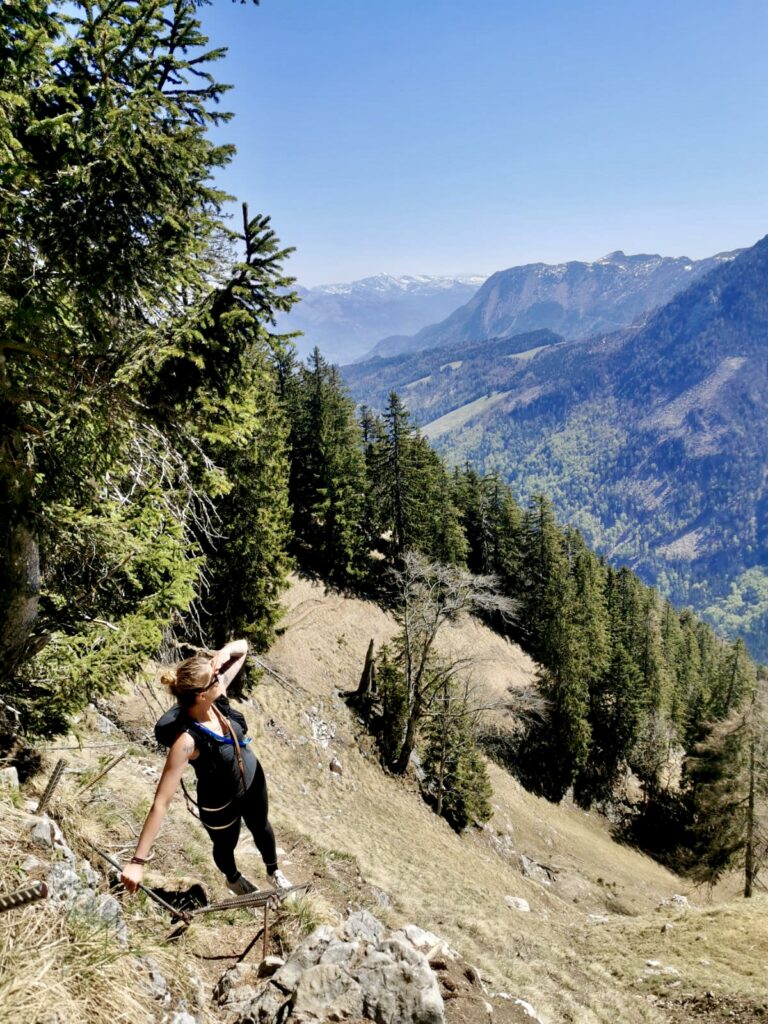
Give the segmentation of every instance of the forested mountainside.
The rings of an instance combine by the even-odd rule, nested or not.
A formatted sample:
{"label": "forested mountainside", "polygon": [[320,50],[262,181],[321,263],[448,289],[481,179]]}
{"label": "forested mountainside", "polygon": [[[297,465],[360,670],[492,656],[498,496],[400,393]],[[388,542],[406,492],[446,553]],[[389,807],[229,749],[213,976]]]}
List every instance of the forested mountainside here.
{"label": "forested mountainside", "polygon": [[593,262],[574,261],[559,265],[531,264],[503,270],[492,275],[469,301],[441,322],[425,327],[413,336],[385,338],[371,350],[370,358],[384,358],[402,353],[412,353],[425,349],[469,343],[547,328],[571,340],[628,326],[684,289],[693,281],[716,266],[733,258],[737,253],[725,253],[699,261],[644,254],[626,255],[619,250]]}
{"label": "forested mountainside", "polygon": [[311,288],[296,288],[300,300],[290,312],[278,318],[278,329],[285,332],[301,331],[303,335],[295,340],[300,355],[308,355],[316,345],[330,361],[342,363],[352,362],[362,356],[384,336],[392,334],[408,334],[445,317],[472,297],[485,278],[481,276],[466,275],[458,277],[402,276],[381,274],[348,283],[321,285]]}
{"label": "forested mountainside", "polygon": [[726,632],[745,636],[757,657],[768,658],[768,509],[765,468],[768,455],[768,239],[713,270],[650,317],[644,326],[579,343],[564,343],[545,333],[489,344],[486,359],[483,345],[426,353],[403,362],[345,370],[356,397],[375,405],[384,401],[384,390],[395,384],[429,437],[458,465],[467,461],[486,472],[499,472],[521,497],[541,491],[551,495],[560,516],[575,525],[614,562],[630,565],[680,604],[691,604]]}

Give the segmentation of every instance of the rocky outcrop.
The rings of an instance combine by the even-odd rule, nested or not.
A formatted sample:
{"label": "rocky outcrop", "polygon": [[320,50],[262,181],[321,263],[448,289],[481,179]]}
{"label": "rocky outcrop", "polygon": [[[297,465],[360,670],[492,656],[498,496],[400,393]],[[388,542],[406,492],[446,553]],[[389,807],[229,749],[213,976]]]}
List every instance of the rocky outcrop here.
{"label": "rocky outcrop", "polygon": [[[339,927],[321,926],[296,948],[285,963],[267,980],[259,979],[257,971],[237,967],[223,975],[214,993],[214,1001],[230,1014],[230,1020],[239,1024],[307,1024],[324,1021],[357,1021],[367,1019],[382,1024],[445,1024],[444,1007],[437,976],[431,968],[427,954],[416,947],[405,932],[389,932],[382,923],[365,910],[352,913]],[[418,939],[427,934],[416,929]]]}

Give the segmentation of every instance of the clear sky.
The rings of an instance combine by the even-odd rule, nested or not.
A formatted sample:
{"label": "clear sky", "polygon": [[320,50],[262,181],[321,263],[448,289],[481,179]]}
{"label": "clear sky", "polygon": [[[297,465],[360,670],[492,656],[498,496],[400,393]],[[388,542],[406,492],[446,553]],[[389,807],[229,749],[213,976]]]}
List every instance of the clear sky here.
{"label": "clear sky", "polygon": [[234,85],[224,104],[237,115],[216,136],[235,143],[239,152],[220,183],[256,211],[269,213],[283,243],[297,246],[289,270],[305,285],[351,280],[377,273],[406,274],[487,273],[524,262],[594,259],[616,249],[698,258],[753,243],[768,232],[768,3],[764,0],[355,0],[263,0],[260,7],[218,0],[200,12],[212,44],[230,48],[216,76]]}

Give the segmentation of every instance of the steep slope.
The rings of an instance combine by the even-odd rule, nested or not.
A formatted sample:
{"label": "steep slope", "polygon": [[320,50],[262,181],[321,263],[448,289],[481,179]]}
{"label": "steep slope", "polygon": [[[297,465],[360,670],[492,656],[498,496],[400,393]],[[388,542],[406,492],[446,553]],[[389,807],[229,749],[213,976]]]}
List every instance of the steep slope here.
{"label": "steep slope", "polygon": [[[285,597],[284,633],[265,658],[271,672],[243,706],[270,784],[272,815],[287,872],[293,879],[313,878],[316,894],[273,921],[274,942],[290,943],[303,922],[334,921],[350,907],[368,907],[392,926],[413,922],[442,936],[481,971],[499,1023],[522,1018],[506,1016],[499,990],[530,1003],[545,1024],[571,1020],[586,1024],[660,1024],[701,1018],[684,1010],[689,999],[719,1011],[718,1021],[731,1008],[758,1013],[768,941],[764,898],[701,908],[663,901],[687,891],[679,879],[646,858],[611,841],[607,824],[596,815],[534,798],[492,764],[495,815],[486,827],[457,835],[422,802],[414,785],[384,774],[367,738],[337,692],[355,687],[369,638],[381,645],[396,629],[393,619],[371,604],[327,592],[318,584],[296,579]],[[105,719],[91,711],[79,725],[81,746],[68,739],[70,766],[92,778],[100,759],[127,747],[129,752],[86,801],[76,801],[71,775],[65,777],[57,809],[64,822],[109,850],[130,849],[155,783],[162,758],[142,743],[158,712],[155,686],[139,681],[132,692],[101,707],[120,727],[104,738]],[[198,1020],[232,1020],[207,1002],[216,979],[236,961],[258,962],[257,921],[244,912],[201,918],[173,948],[161,944],[168,927],[139,900],[123,899],[132,950],[154,958],[178,997],[189,998],[189,972],[196,974]],[[201,880],[214,898],[224,894],[211,864],[206,836],[177,798],[161,835],[148,881],[170,889]],[[464,623],[445,642],[470,647],[479,659],[475,672],[493,694],[508,685],[528,686],[536,667],[520,651],[476,623]],[[112,995],[113,1006],[125,1005],[118,984],[143,985],[148,962],[131,960],[100,938],[99,962],[80,965],[81,944],[50,968],[45,983],[51,992],[77,987],[87,1007],[89,972],[117,959],[126,964]],[[14,958],[0,958],[0,1020],[18,1020],[25,1002],[18,980],[4,975],[4,965],[25,962],[16,923]],[[0,830],[0,888],[14,888],[25,871],[21,838]],[[105,1013],[87,1018],[108,1021],[111,972],[103,969],[96,987]],[[240,846],[241,865],[258,881],[263,875],[249,839]],[[44,929],[54,910],[39,904],[22,912]],[[446,1001],[448,1024],[487,1019],[463,1016],[459,1005]],[[42,964],[29,955],[28,977],[37,985]],[[509,905],[507,896],[527,900],[528,913]],[[327,769],[334,756],[344,767],[340,776]],[[153,1019],[126,1002],[136,1021]],[[49,767],[61,753],[51,749]],[[157,1002],[157,1020],[167,1009]],[[32,790],[40,793],[45,774]]]}
{"label": "steep slope", "polygon": [[549,329],[569,339],[576,339],[628,326],[656,307],[663,304],[720,263],[730,261],[737,253],[726,253],[698,261],[644,254],[627,255],[619,250],[591,263],[575,261],[559,265],[531,264],[500,271],[492,275],[471,299],[443,321],[424,328],[412,337],[385,338],[370,351],[369,358],[379,358],[544,329]]}
{"label": "steep slope", "polygon": [[324,285],[308,289],[298,288],[301,301],[289,314],[278,319],[279,330],[304,332],[303,337],[296,339],[299,355],[306,356],[316,345],[330,362],[352,362],[363,354],[384,335],[415,332],[427,324],[443,318],[467,301],[484,281],[484,277],[469,275],[455,278],[422,276],[394,276],[382,274],[349,283]]}
{"label": "steep slope", "polygon": [[[432,375],[422,363],[416,369],[420,376],[402,390],[405,400],[426,431],[452,459],[505,475],[522,498],[540,489],[553,497],[562,517],[582,527],[592,543],[617,561],[626,563],[681,603],[691,603],[724,629],[744,633],[757,657],[768,658],[768,494],[765,469],[768,454],[768,242],[765,238],[750,250],[714,269],[636,328],[580,343],[552,344],[506,357],[494,346],[485,362],[471,346],[467,360],[446,373],[442,350],[434,354]],[[361,380],[360,397],[372,398],[371,378]]]}

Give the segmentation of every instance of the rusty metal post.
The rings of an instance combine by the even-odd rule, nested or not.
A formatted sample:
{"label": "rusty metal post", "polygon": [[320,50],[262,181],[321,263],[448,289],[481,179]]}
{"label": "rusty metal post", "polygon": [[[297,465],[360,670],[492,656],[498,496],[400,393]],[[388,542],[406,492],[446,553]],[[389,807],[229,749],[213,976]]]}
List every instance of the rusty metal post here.
{"label": "rusty metal post", "polygon": [[125,750],[115,758],[92,780],[78,790],[78,795],[81,795],[94,786],[125,757],[127,756],[129,750]]}
{"label": "rusty metal post", "polygon": [[48,896],[48,888],[45,882],[38,881],[14,892],[4,895],[0,895],[0,912],[20,907]]}
{"label": "rusty metal post", "polygon": [[263,931],[262,959],[266,959],[268,949],[269,927],[268,922],[269,908],[269,904],[265,903],[264,908]]}
{"label": "rusty metal post", "polygon": [[66,763],[66,759],[59,759],[54,768],[47,785],[38,803],[35,813],[40,814],[44,811],[63,773]]}

